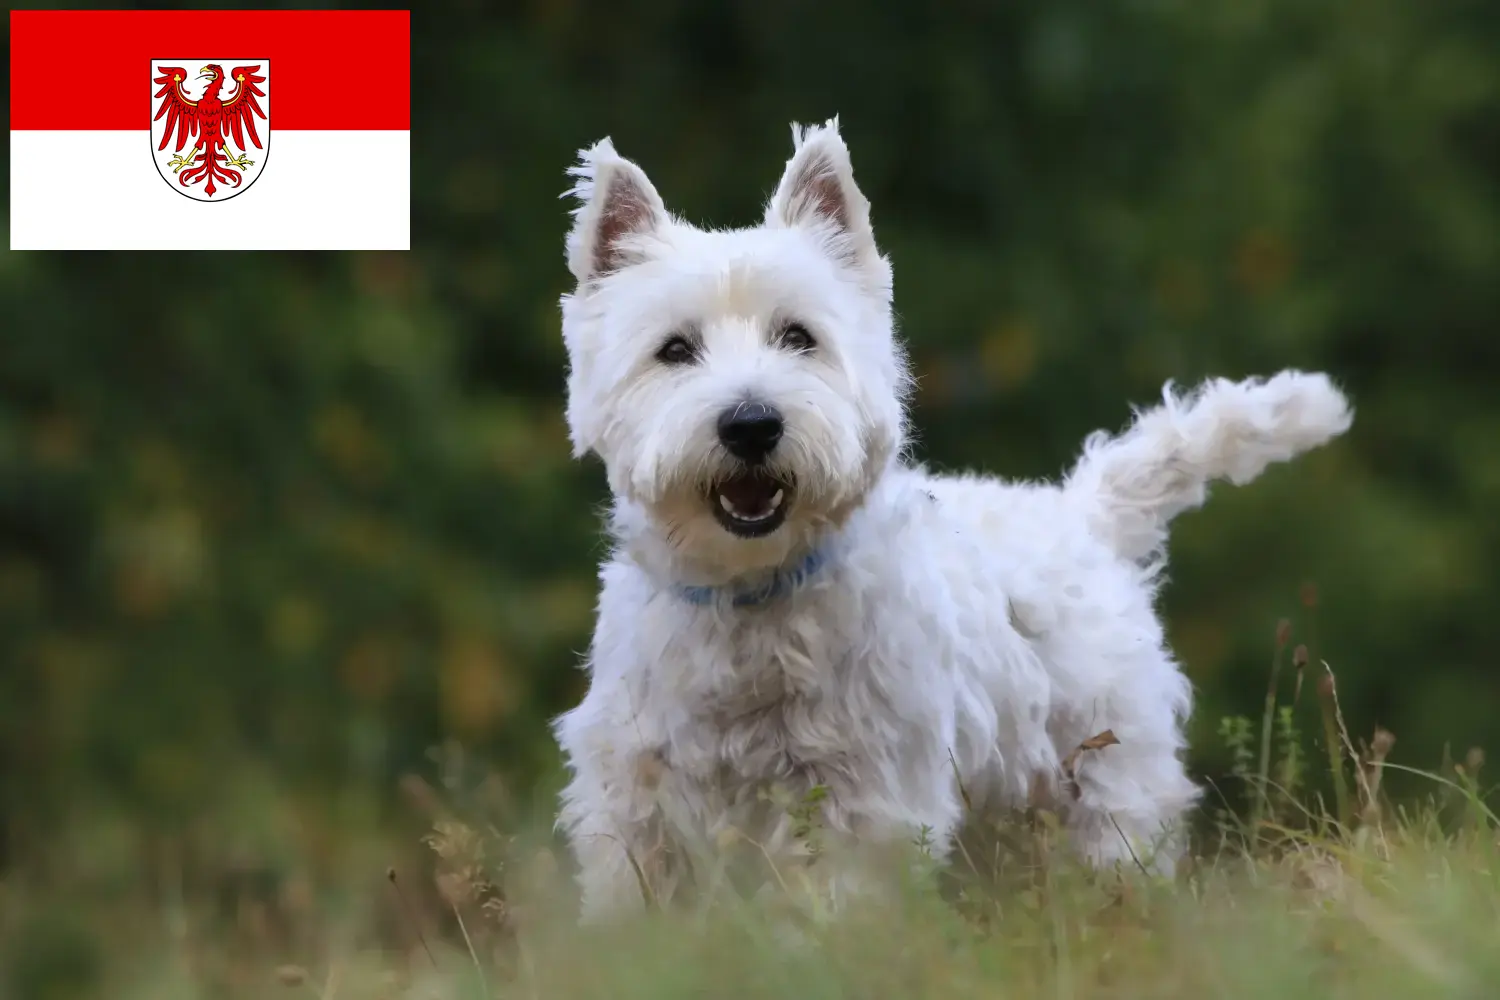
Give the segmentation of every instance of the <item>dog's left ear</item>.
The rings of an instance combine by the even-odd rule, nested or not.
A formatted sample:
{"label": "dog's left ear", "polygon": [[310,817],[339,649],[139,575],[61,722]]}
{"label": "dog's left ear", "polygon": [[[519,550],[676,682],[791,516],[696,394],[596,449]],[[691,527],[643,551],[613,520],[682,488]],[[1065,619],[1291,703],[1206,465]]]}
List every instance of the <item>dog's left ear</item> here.
{"label": "dog's left ear", "polygon": [[874,240],[869,215],[869,203],[855,183],[848,149],[838,131],[838,120],[836,116],[822,126],[805,127],[793,124],[794,153],[766,210],[766,224],[770,226],[805,227],[816,230],[823,238],[825,248],[835,259],[853,266],[881,271],[883,262]]}
{"label": "dog's left ear", "polygon": [[580,284],[627,266],[640,258],[642,238],[663,227],[667,221],[667,214],[661,198],[642,169],[616,152],[608,137],[580,153],[579,163],[568,171],[577,181],[563,196],[576,196],[578,203],[573,213],[575,221],[566,243],[569,267]]}

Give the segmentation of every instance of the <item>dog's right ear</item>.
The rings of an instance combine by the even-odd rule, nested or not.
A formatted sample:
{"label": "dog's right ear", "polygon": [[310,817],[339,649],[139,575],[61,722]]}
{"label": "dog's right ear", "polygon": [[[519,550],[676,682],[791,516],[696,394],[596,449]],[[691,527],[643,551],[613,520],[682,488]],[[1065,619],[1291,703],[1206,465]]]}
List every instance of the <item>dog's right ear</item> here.
{"label": "dog's right ear", "polygon": [[766,209],[766,225],[810,228],[820,235],[826,252],[838,261],[852,265],[889,284],[888,268],[877,249],[871,227],[869,202],[855,183],[848,149],[840,135],[837,116],[821,126],[807,127],[792,125],[794,151],[781,180]]}
{"label": "dog's right ear", "polygon": [[617,154],[609,138],[604,138],[590,148],[580,151],[578,164],[567,172],[577,181],[563,196],[575,196],[579,202],[573,211],[575,223],[566,243],[569,268],[581,284],[617,270],[639,259],[641,239],[663,226],[668,221],[663,202],[644,172],[636,165]]}

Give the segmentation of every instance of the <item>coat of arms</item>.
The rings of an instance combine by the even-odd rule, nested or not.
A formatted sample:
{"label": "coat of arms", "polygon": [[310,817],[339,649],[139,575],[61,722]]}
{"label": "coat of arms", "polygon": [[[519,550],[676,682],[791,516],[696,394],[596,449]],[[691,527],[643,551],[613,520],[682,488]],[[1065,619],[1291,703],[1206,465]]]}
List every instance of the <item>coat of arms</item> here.
{"label": "coat of arms", "polygon": [[[182,194],[200,201],[223,201],[247,189],[263,173],[270,137],[269,108],[269,60],[151,60],[154,116],[151,133],[154,159],[164,181]],[[198,66],[191,76],[185,66]]]}

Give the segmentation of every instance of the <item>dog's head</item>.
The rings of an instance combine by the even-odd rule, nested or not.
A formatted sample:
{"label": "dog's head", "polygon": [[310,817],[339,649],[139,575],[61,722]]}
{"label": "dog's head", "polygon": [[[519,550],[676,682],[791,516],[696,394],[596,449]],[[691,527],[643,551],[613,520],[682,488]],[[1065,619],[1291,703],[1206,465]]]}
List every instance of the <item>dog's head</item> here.
{"label": "dog's head", "polygon": [[575,454],[596,453],[604,460],[613,492],[678,553],[731,574],[779,564],[857,507],[903,442],[907,370],[893,333],[890,265],[874,243],[867,201],[855,185],[850,159],[835,120],[820,128],[793,128],[794,153],[758,227],[732,231],[705,231],[671,216],[645,173],[604,140],[582,153],[572,192],[579,201],[566,253],[578,287],[563,299],[563,331],[570,362],[567,415]]}

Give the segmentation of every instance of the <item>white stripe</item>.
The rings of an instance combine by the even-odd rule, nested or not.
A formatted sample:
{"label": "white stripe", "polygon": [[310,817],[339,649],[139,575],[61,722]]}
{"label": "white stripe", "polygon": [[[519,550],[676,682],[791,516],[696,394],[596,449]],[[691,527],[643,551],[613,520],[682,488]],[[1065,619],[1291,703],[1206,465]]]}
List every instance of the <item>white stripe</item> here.
{"label": "white stripe", "polygon": [[11,131],[10,241],[12,249],[138,250],[161,249],[243,249],[247,250],[320,249],[410,249],[410,133],[398,131],[274,131],[267,149],[263,173],[251,187],[225,202],[204,204],[171,190],[153,162],[149,131]]}

